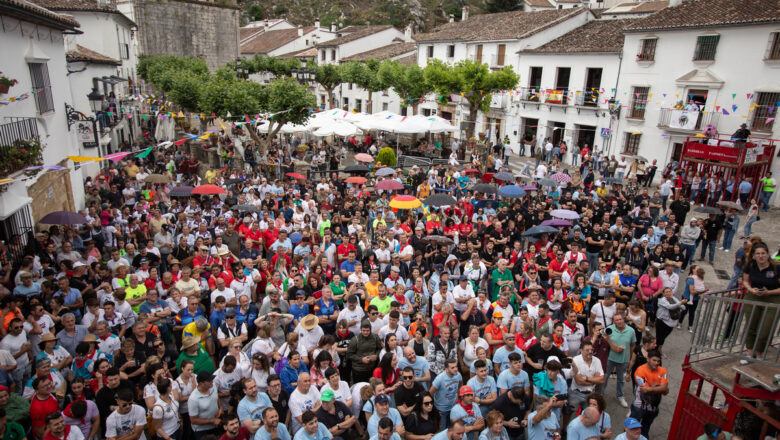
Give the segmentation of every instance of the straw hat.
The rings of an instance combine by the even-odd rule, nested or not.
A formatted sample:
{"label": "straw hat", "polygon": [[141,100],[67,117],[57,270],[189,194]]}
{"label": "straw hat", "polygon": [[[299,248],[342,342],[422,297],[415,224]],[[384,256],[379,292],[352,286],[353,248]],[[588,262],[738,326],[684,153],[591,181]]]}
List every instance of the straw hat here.
{"label": "straw hat", "polygon": [[188,335],[183,338],[181,349],[184,350],[195,345],[199,344],[200,341],[198,337],[192,335]]}
{"label": "straw hat", "polygon": [[57,341],[59,340],[55,335],[50,332],[46,332],[46,334],[42,335],[39,344],[39,346],[43,346],[46,342],[53,341]]}
{"label": "straw hat", "polygon": [[301,325],[304,329],[308,331],[311,330],[318,325],[318,317],[312,314],[310,314],[306,316],[301,320]]}
{"label": "straw hat", "polygon": [[88,334],[84,337],[83,342],[94,343],[92,342],[97,342],[97,339],[95,335],[90,333],[91,334]]}

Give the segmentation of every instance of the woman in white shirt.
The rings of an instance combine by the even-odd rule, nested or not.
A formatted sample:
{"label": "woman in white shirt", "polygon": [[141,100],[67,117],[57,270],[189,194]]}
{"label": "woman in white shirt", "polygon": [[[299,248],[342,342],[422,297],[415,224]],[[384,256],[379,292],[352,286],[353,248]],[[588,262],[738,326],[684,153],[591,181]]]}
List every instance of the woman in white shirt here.
{"label": "woman in white shirt", "polygon": [[251,377],[255,382],[259,392],[267,392],[267,383],[270,372],[270,366],[269,359],[261,353],[257,353],[252,356],[252,361]]}
{"label": "woman in white shirt", "polygon": [[[241,376],[245,378],[249,377],[252,369],[252,365],[249,358],[242,350],[242,341],[235,337],[228,345],[228,354],[232,355],[236,359],[237,363],[236,368],[241,371]],[[223,355],[219,367],[221,368],[224,363],[225,358]]]}
{"label": "woman in white shirt", "polygon": [[196,378],[194,374],[194,361],[186,359],[182,361],[180,368],[181,368],[181,374],[175,379],[175,385],[179,393],[179,413],[184,415],[182,417],[186,431],[189,431],[189,426],[190,422],[189,418],[187,401],[188,401],[190,395],[195,389],[197,387]]}
{"label": "woman in white shirt", "polygon": [[164,377],[158,380],[156,386],[158,393],[158,397],[150,408],[156,435],[159,440],[176,440],[181,438],[181,419],[179,413],[179,404],[178,399],[173,397],[172,388],[172,380]]}
{"label": "woman in white shirt", "polygon": [[458,347],[458,357],[461,362],[461,370],[468,370],[471,365],[477,358],[477,348],[482,347],[487,350],[489,350],[489,344],[484,339],[479,336],[479,328],[474,325],[469,327],[468,337],[461,341]]}

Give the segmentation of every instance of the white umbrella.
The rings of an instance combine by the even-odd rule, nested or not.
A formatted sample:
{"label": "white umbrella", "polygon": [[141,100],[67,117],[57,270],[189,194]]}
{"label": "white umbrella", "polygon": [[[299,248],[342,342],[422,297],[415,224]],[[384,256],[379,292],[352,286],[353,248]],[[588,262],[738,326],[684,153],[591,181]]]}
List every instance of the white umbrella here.
{"label": "white umbrella", "polygon": [[431,116],[415,115],[408,118],[415,120],[417,124],[425,127],[427,132],[435,133],[450,132],[458,131],[458,128],[445,119],[438,116]]}
{"label": "white umbrella", "polygon": [[315,136],[321,137],[330,136],[342,136],[342,137],[362,134],[362,131],[354,125],[345,121],[335,121],[327,125],[321,127],[312,133]]}
{"label": "white umbrella", "polygon": [[309,131],[313,131],[329,124],[333,123],[334,119],[330,114],[323,112],[317,113],[313,116],[309,118],[305,125]]}

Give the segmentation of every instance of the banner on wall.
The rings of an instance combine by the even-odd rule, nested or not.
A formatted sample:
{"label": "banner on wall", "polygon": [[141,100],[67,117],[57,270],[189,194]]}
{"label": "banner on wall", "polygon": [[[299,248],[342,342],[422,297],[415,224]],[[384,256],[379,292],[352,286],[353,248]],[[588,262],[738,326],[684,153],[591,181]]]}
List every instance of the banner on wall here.
{"label": "banner on wall", "polygon": [[694,142],[689,142],[685,153],[685,157],[690,158],[732,163],[738,163],[739,159],[740,149],[732,147],[715,146]]}
{"label": "banner on wall", "polygon": [[696,111],[676,110],[672,110],[669,123],[670,128],[690,130],[696,130],[696,126],[700,112]]}
{"label": "banner on wall", "polygon": [[79,121],[75,123],[78,141],[86,148],[93,148],[98,147],[98,143],[96,125],[95,121]]}

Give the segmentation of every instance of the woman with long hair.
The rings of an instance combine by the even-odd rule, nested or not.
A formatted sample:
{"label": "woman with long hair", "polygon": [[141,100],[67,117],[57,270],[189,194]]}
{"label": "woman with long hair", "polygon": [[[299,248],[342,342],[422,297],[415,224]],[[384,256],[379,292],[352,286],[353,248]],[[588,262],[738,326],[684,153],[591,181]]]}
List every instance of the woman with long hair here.
{"label": "woman with long hair", "polygon": [[673,315],[681,316],[682,311],[690,300],[688,299],[682,299],[682,301],[677,301],[674,297],[674,292],[668,287],[663,289],[662,296],[658,301],[658,319],[656,323],[656,329],[657,347],[665,359],[666,357],[662,350],[665,340],[675,327],[679,321]]}
{"label": "woman with long hair", "polygon": [[396,334],[394,333],[389,333],[385,336],[384,345],[378,356],[379,359],[382,359],[386,353],[394,353],[399,360],[403,357],[403,351],[402,347],[398,345]]}
{"label": "woman with long hair", "polygon": [[[743,276],[743,286],[746,291],[745,300],[774,305],[780,304],[780,281],[777,270],[777,263],[771,259],[768,247],[763,241],[754,244],[745,265]],[[746,318],[747,330],[745,345],[749,355],[759,358],[764,354],[770,343],[772,334],[777,329],[773,327],[777,318],[777,309],[773,310],[769,307],[749,305],[745,305],[743,314]]]}
{"label": "woman with long hair", "polygon": [[606,401],[603,395],[599,393],[593,392],[586,396],[586,407],[591,407],[597,409],[599,413],[599,419],[597,423],[601,437],[607,439],[612,438],[611,421],[610,415],[606,410]]}
{"label": "woman with long hair", "polygon": [[404,423],[406,430],[406,440],[429,440],[432,436],[440,431],[440,415],[439,411],[435,409],[433,396],[427,391],[419,394],[418,399],[413,411],[405,418]]}
{"label": "woman with long hair", "polygon": [[704,282],[705,271],[700,265],[691,265],[689,274],[681,297],[688,300],[685,304],[685,308],[682,313],[678,325],[684,320],[686,315],[688,316],[688,331],[692,333],[695,316],[695,311],[701,294],[709,293],[709,291]]}
{"label": "woman with long hair", "polygon": [[381,359],[377,368],[374,368],[373,377],[381,379],[385,388],[384,392],[389,395],[392,395],[395,389],[401,384],[400,377],[400,372],[397,366],[399,358],[392,352],[387,352]]}

